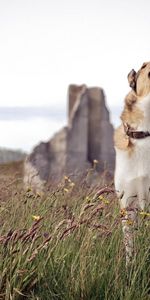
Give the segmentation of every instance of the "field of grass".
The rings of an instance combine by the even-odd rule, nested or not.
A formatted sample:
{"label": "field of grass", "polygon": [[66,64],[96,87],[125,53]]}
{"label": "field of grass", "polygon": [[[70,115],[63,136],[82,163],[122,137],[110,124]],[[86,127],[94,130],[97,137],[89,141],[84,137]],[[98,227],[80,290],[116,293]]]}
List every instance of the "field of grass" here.
{"label": "field of grass", "polygon": [[36,300],[101,300],[106,299],[115,300],[119,300],[123,299],[128,300],[150,300],[150,221],[149,217],[139,216],[142,220],[140,229],[136,231],[135,237],[136,243],[135,254],[127,274],[125,264],[125,253],[122,236],[120,211],[118,205],[115,194],[110,189],[104,189],[104,185],[99,187],[100,191],[96,198],[95,195],[96,191],[87,186],[85,182],[73,183],[69,178],[63,178],[60,185],[42,196],[38,194],[34,195],[31,190],[23,191],[21,180],[21,165],[18,164],[16,169],[11,165],[6,165],[1,168],[0,175],[1,182],[0,186],[1,190],[0,207],[0,299],[11,300],[25,299]]}

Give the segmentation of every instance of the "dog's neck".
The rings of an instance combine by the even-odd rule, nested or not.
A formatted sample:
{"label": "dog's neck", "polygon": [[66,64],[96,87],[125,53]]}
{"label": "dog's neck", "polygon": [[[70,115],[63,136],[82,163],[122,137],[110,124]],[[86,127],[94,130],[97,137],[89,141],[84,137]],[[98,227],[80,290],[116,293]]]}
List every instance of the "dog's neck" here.
{"label": "dog's neck", "polygon": [[134,130],[134,128],[130,128],[132,127],[127,123],[123,123],[124,129],[124,131],[128,137],[136,140],[139,139],[143,139],[149,137],[150,137],[150,131],[144,131],[138,130]]}
{"label": "dog's neck", "polygon": [[142,118],[137,127],[138,130],[146,131],[150,131],[150,92],[148,95],[142,98],[137,101],[136,106],[137,106],[139,110],[141,110],[143,114],[143,118]]}
{"label": "dog's neck", "polygon": [[136,94],[131,92],[126,96],[125,101],[125,106],[122,114],[121,117],[122,122],[129,125],[135,132],[135,130],[142,131],[150,131],[150,93],[146,96],[142,98],[137,96]]}

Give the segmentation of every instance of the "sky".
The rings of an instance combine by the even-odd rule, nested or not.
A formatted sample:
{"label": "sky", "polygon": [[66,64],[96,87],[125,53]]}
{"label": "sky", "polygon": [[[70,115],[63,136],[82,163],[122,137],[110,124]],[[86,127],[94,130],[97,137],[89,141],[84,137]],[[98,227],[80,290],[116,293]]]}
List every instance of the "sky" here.
{"label": "sky", "polygon": [[146,61],[150,61],[150,39],[149,35],[150,21],[150,0],[144,0],[46,0],[0,0],[0,129],[1,135],[0,146],[29,151],[41,140],[47,140],[58,130],[67,123],[66,113],[67,109],[67,90],[70,83],[80,84],[84,83],[88,86],[98,86],[104,88],[107,104],[110,110],[112,123],[116,126],[119,122],[119,117],[125,96],[129,90],[127,75],[133,67],[136,71]]}

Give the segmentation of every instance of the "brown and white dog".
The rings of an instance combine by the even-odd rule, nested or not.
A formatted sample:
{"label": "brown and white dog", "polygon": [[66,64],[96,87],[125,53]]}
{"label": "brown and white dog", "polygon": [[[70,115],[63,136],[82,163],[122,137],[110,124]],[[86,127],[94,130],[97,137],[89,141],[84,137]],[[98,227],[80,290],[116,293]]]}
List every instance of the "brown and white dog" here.
{"label": "brown and white dog", "polygon": [[128,78],[131,90],[125,99],[125,105],[121,117],[122,123],[120,127],[116,129],[114,139],[115,143],[116,155],[115,184],[115,189],[116,189],[123,215],[122,221],[126,251],[126,263],[128,264],[133,254],[133,232],[139,210],[148,211],[150,207],[150,62],[143,64],[139,71],[137,73],[133,70],[129,73]]}

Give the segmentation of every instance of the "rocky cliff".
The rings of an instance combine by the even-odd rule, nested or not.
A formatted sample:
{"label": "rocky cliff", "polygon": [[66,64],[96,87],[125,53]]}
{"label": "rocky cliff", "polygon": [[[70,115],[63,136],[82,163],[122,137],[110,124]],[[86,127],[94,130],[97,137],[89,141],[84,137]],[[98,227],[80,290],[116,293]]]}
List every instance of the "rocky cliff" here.
{"label": "rocky cliff", "polygon": [[65,173],[65,175],[76,174],[80,174],[88,168],[90,168],[94,160],[98,160],[97,170],[101,174],[105,168],[111,173],[113,173],[114,167],[114,161],[115,157],[113,145],[113,128],[109,120],[109,112],[106,106],[104,93],[102,89],[96,87],[88,88],[84,85],[79,86],[75,85],[70,85],[68,91],[68,125],[57,133],[51,140],[46,143],[40,143],[26,159],[24,167],[24,181],[26,186],[31,186],[36,190],[41,190],[45,182],[49,181],[51,182],[60,180]]}

